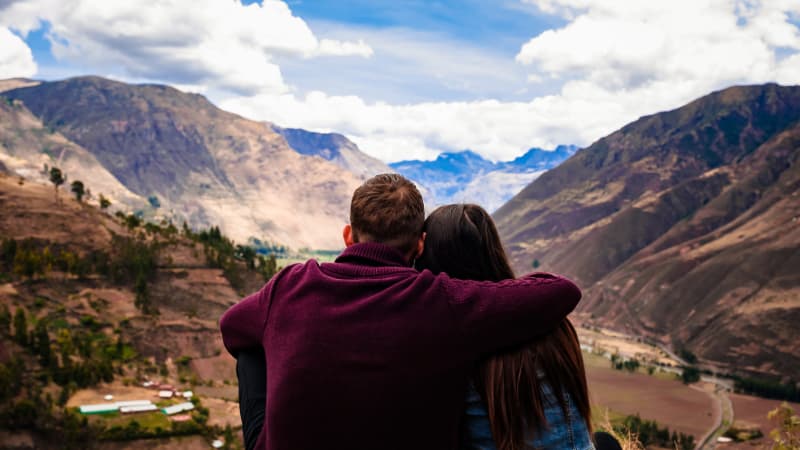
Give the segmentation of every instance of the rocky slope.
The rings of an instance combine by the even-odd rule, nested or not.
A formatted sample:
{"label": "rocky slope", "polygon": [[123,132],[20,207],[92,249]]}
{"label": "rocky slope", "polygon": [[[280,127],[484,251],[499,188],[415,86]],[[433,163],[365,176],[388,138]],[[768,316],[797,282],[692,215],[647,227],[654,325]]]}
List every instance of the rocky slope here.
{"label": "rocky slope", "polygon": [[502,162],[492,162],[469,150],[455,153],[442,153],[433,161],[410,160],[390,164],[391,168],[422,185],[428,190],[427,202],[432,206],[460,202],[467,202],[480,204],[490,211],[494,211],[524,187],[547,170],[551,169],[570,157],[577,149],[573,146],[560,146],[551,151],[533,148],[514,160]]}
{"label": "rocky slope", "polygon": [[701,357],[730,369],[785,374],[796,373],[800,366],[800,303],[797,299],[800,292],[800,192],[800,88],[772,85],[735,87],[711,94],[678,109],[644,117],[597,141],[554,170],[544,174],[496,212],[496,220],[519,271],[529,270],[533,265],[571,275],[586,289],[586,296],[580,308],[600,322],[660,339],[676,348],[687,347]]}
{"label": "rocky slope", "polygon": [[131,85],[95,77],[81,77],[9,90],[1,94],[10,100],[20,102],[48,127],[89,152],[126,187],[138,196],[157,199],[161,215],[178,220],[186,218],[193,227],[220,226],[223,232],[242,242],[252,237],[295,247],[334,249],[340,247],[340,229],[347,217],[350,196],[360,182],[359,177],[322,158],[309,157],[292,150],[283,137],[266,124],[245,119],[217,108],[200,95],[183,93],[170,87],[155,85]]}
{"label": "rocky slope", "polygon": [[[153,392],[136,386],[144,377],[191,389],[209,410],[207,424],[238,426],[234,361],[223,349],[217,318],[243,295],[262,287],[266,274],[248,268],[245,261],[234,258],[220,260],[202,236],[110,215],[89,204],[66,198],[56,203],[51,187],[28,181],[19,182],[19,176],[0,175],[0,275],[0,398],[0,429],[11,430],[36,443],[31,448],[104,448],[114,442],[96,442],[103,432],[98,426],[124,425],[126,420],[139,420],[139,431],[153,432],[151,422],[159,425],[167,436],[175,429],[161,413],[93,419],[81,427],[91,440],[79,445],[74,441],[81,433],[67,431],[68,423],[61,403],[71,405],[102,402],[103,394],[129,392],[137,399],[153,397]],[[33,338],[22,343],[17,320],[9,326],[9,313],[16,316],[21,310],[27,318],[27,328]],[[136,272],[150,255],[155,259],[141,288]],[[8,376],[21,369],[38,376],[24,376],[21,384],[10,383]],[[142,291],[156,313],[147,313],[138,305]],[[36,405],[36,415],[26,418],[20,415],[31,402]],[[41,332],[46,333],[48,345],[44,346]]]}
{"label": "rocky slope", "polygon": [[318,133],[296,128],[282,128],[273,124],[272,129],[283,137],[291,148],[304,155],[317,156],[334,163],[364,180],[381,173],[394,172],[391,168],[381,161],[364,153],[351,141],[341,134],[335,133]]}
{"label": "rocky slope", "polygon": [[0,160],[7,169],[26,178],[47,183],[49,178],[46,168],[57,166],[67,175],[67,184],[72,181],[80,180],[95,194],[102,194],[111,200],[113,204],[120,203],[140,207],[146,204],[145,199],[131,192],[106,170],[90,152],[69,140],[51,128],[47,127],[27,110],[21,102],[0,97]]}

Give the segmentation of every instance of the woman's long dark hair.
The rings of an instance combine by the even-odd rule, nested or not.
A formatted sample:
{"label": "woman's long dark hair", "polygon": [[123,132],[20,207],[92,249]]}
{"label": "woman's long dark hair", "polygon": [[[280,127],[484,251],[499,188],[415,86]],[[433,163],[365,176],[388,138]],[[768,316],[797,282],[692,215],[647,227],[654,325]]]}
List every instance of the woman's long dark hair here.
{"label": "woman's long dark hair", "polygon": [[[569,414],[565,394],[569,395],[591,432],[591,414],[584,366],[577,335],[569,319],[564,319],[555,330],[522,346],[496,354],[481,362],[474,380],[477,389],[486,403],[493,436],[499,450],[514,450],[523,449],[530,432],[540,432],[548,427],[544,411],[546,406],[542,393],[542,380],[549,384],[565,415]],[[435,273],[444,272],[453,278],[496,281],[515,278],[493,221],[488,213],[480,206],[468,204],[442,206],[429,215],[425,223],[426,239],[424,252],[417,262],[417,268],[430,270]]]}

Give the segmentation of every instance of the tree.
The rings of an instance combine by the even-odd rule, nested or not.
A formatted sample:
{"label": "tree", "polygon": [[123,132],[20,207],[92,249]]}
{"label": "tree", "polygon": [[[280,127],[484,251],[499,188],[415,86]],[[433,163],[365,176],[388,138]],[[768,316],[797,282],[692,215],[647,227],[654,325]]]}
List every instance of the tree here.
{"label": "tree", "polygon": [[277,271],[277,262],[274,254],[270,254],[267,258],[259,255],[258,259],[259,261],[259,270],[263,277],[264,281],[267,281],[273,277]]}
{"label": "tree", "polygon": [[681,378],[684,384],[690,384],[696,382],[700,380],[700,370],[694,366],[684,367],[681,376]]}
{"label": "tree", "polygon": [[800,449],[800,418],[788,403],[784,402],[777,408],[769,412],[768,419],[776,423],[777,427],[770,432],[770,437],[774,440],[773,450],[796,450]]}
{"label": "tree", "polygon": [[248,269],[253,271],[255,268],[255,263],[256,253],[254,249],[249,246],[237,245],[236,256],[244,260]]}
{"label": "tree", "polygon": [[14,327],[15,333],[14,335],[16,342],[23,346],[27,345],[28,341],[27,328],[27,320],[24,309],[18,307],[15,313],[14,320]]}
{"label": "tree", "polygon": [[99,205],[102,210],[106,210],[111,204],[110,200],[107,198],[102,194],[100,194],[99,199]]}
{"label": "tree", "polygon": [[230,424],[227,424],[223,431],[224,447],[222,448],[229,448],[227,449],[233,448],[234,438],[234,434]]}
{"label": "tree", "polygon": [[532,268],[534,269],[538,269],[540,267],[540,263],[538,259],[534,259],[534,261],[532,263]]}
{"label": "tree", "polygon": [[17,241],[12,238],[2,239],[4,240],[0,244],[0,261],[7,269],[13,267],[14,262],[17,250]]}
{"label": "tree", "polygon": [[679,356],[683,359],[689,364],[693,364],[697,363],[697,356],[687,349],[685,348],[681,348],[678,353]]}
{"label": "tree", "polygon": [[75,195],[77,202],[82,202],[83,197],[86,193],[84,185],[81,181],[77,180],[71,183],[71,191]]}
{"label": "tree", "polygon": [[56,201],[58,201],[58,190],[60,186],[66,182],[64,175],[61,170],[57,167],[50,168],[49,176],[50,182],[54,185],[56,198]]}
{"label": "tree", "polygon": [[4,304],[0,306],[0,334],[8,335],[10,332],[11,318],[10,311],[7,306],[8,305]]}
{"label": "tree", "polygon": [[142,313],[147,314],[151,313],[152,309],[149,294],[147,287],[147,282],[146,275],[141,271],[137,276],[134,286],[135,296],[134,304]]}
{"label": "tree", "polygon": [[35,328],[35,332],[34,336],[35,340],[34,345],[42,366],[46,368],[50,366],[52,355],[50,341],[45,320],[39,320]]}

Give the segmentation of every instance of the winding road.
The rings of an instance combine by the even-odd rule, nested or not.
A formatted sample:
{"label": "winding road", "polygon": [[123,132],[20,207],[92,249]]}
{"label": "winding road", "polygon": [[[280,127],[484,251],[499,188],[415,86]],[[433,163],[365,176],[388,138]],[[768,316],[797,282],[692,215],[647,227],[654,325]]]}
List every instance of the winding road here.
{"label": "winding road", "polygon": [[[732,391],[734,383],[730,380],[708,375],[701,375],[701,381],[713,385],[713,390],[705,389],[695,384],[690,387],[711,397],[713,404],[712,409],[713,425],[697,441],[696,450],[708,450],[715,449],[717,444],[716,438],[722,435],[734,421],[734,410],[728,392]],[[661,367],[661,370],[681,375],[683,371],[680,366],[688,366],[689,364],[665,345],[646,338],[617,332],[626,339],[631,341],[645,344],[657,348],[677,363],[677,367]]]}

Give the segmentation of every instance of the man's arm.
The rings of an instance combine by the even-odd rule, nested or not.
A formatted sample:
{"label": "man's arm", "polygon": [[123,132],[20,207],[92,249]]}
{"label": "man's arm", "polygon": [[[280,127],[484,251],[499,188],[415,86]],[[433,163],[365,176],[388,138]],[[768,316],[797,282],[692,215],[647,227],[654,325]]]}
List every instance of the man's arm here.
{"label": "man's arm", "polygon": [[247,297],[227,310],[220,319],[220,329],[225,347],[235,358],[240,350],[262,346],[263,335],[275,286],[279,279],[289,270],[291,265],[276,275],[259,291]]}
{"label": "man's arm", "polygon": [[553,330],[577,305],[581,297],[581,291],[574,283],[563,277],[545,273],[534,273],[515,280],[507,280],[500,282],[480,282],[447,278],[443,280],[451,305],[461,325],[466,338],[481,353],[494,352],[500,349],[524,342]]}

